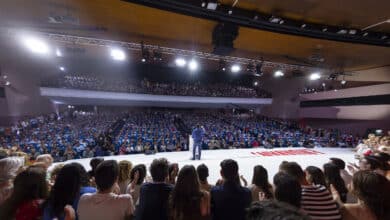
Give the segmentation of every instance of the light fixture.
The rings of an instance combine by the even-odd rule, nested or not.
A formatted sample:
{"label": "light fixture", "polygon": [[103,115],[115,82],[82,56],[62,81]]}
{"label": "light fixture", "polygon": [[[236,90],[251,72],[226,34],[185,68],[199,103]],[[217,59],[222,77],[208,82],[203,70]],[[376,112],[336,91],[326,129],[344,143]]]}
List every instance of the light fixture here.
{"label": "light fixture", "polygon": [[185,59],[183,58],[176,58],[175,62],[178,67],[184,67],[186,64],[187,63]]}
{"label": "light fixture", "polygon": [[342,80],[341,83],[343,85],[347,84],[346,83],[346,80]]}
{"label": "light fixture", "polygon": [[144,58],[141,59],[142,62],[146,62],[146,59]]}
{"label": "light fixture", "polygon": [[322,87],[325,87],[327,85],[324,83],[322,83]]}
{"label": "light fixture", "polygon": [[277,70],[276,72],[275,70],[274,76],[276,77],[280,77],[284,76],[284,74],[281,70]]}
{"label": "light fixture", "polygon": [[65,71],[65,67],[61,66],[58,68],[62,71]]}
{"label": "light fixture", "polygon": [[188,67],[190,71],[194,71],[198,69],[198,62],[195,60],[193,59],[189,62]]}
{"label": "light fixture", "polygon": [[231,8],[228,12],[228,13],[230,16],[233,12]]}
{"label": "light fixture", "polygon": [[227,69],[224,67],[223,66],[222,71],[225,71]]}
{"label": "light fixture", "polygon": [[204,1],[202,1],[201,5],[202,7],[206,7],[206,2]]}
{"label": "light fixture", "polygon": [[57,48],[56,51],[56,56],[58,57],[62,57],[63,56],[61,51]]}
{"label": "light fixture", "polygon": [[218,2],[214,0],[215,1],[208,1],[206,9],[207,8],[209,10],[216,10],[218,5]]}
{"label": "light fixture", "polygon": [[352,30],[349,30],[349,34],[351,35],[355,35],[357,32],[358,31],[354,29],[350,29]]}
{"label": "light fixture", "polygon": [[328,29],[327,28],[323,28],[322,30],[323,32],[327,32]]}
{"label": "light fixture", "polygon": [[279,23],[282,19],[278,17],[273,16],[268,20],[272,23]]}
{"label": "light fixture", "polygon": [[236,73],[240,71],[241,69],[241,67],[239,65],[235,64],[231,66],[231,72]]}
{"label": "light fixture", "polygon": [[125,55],[124,51],[123,51],[119,49],[111,49],[111,53],[110,54],[112,58],[112,59],[122,61],[126,59],[126,55]]}
{"label": "light fixture", "polygon": [[367,36],[368,34],[368,32],[366,32],[362,34],[364,35],[362,36]]}
{"label": "light fixture", "polygon": [[306,24],[302,24],[301,27],[301,28],[305,28],[306,26]]}
{"label": "light fixture", "polygon": [[258,86],[258,82],[256,80],[254,83],[254,86]]}
{"label": "light fixture", "polygon": [[317,80],[321,78],[321,74],[317,72],[313,73],[309,76],[310,81],[311,80]]}
{"label": "light fixture", "polygon": [[347,32],[347,30],[346,29],[342,29],[338,31],[337,34],[346,34]]}
{"label": "light fixture", "polygon": [[6,81],[5,84],[6,86],[10,86],[11,82],[10,84],[10,81]]}
{"label": "light fixture", "polygon": [[39,54],[47,54],[49,51],[49,46],[43,41],[39,39],[32,37],[28,37],[23,39],[23,44],[29,49],[33,52]]}

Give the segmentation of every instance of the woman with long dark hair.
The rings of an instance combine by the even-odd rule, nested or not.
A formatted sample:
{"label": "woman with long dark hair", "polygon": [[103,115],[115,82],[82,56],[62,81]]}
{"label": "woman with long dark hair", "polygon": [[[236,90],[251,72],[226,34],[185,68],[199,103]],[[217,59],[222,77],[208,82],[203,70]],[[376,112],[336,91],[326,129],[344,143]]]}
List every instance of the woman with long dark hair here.
{"label": "woman with long dark hair", "polygon": [[324,173],[322,171],[320,168],[313,166],[309,166],[305,169],[306,179],[308,182],[309,183],[313,185],[318,185],[327,186]]}
{"label": "woman with long dark hair", "polygon": [[54,218],[60,219],[64,219],[65,215],[64,209],[66,205],[71,205],[76,212],[77,210],[78,202],[81,195],[85,193],[92,193],[97,192],[95,188],[89,186],[89,178],[87,173],[83,166],[78,163],[71,163],[65,165],[59,172],[56,178],[54,185],[51,190],[50,195],[44,206],[44,220],[50,220]]}
{"label": "woman with long dark hair", "polygon": [[138,203],[138,201],[140,193],[141,186],[143,183],[145,179],[146,175],[146,166],[143,164],[139,164],[135,166],[134,166],[130,173],[130,184],[127,186],[126,193],[131,195],[133,199],[133,202],[136,206]]}
{"label": "woman with long dark hair", "polygon": [[169,200],[170,208],[170,220],[199,220],[209,215],[210,211],[210,198],[209,193],[200,189],[200,185],[197,173],[194,166],[190,165],[185,165],[179,172],[176,184],[172,192]]}
{"label": "woman with long dark hair", "polygon": [[274,196],[272,187],[268,180],[268,173],[266,169],[262,166],[258,165],[254,167],[253,172],[252,184],[248,187],[251,191],[252,195],[252,201],[259,201],[261,196],[262,198],[263,199],[272,199]]}
{"label": "woman with long dark hair", "polygon": [[325,178],[328,189],[331,185],[335,188],[340,196],[341,201],[345,203],[347,199],[348,190],[342,178],[341,177],[339,168],[335,165],[331,163],[327,163],[323,166]]}
{"label": "woman with long dark hair", "polygon": [[0,208],[0,219],[4,220],[13,219],[18,220],[27,219],[32,220],[41,219],[42,215],[41,205],[46,198],[48,193],[48,185],[46,181],[46,172],[43,168],[37,167],[29,167],[24,171],[18,174],[14,181],[14,187],[13,191],[11,195],[3,204]]}
{"label": "woman with long dark hair", "polygon": [[358,203],[348,204],[344,204],[341,210],[342,210],[343,220],[385,220],[390,219],[390,182],[383,176],[377,173],[369,171],[359,171],[354,174],[352,182],[352,192],[358,199]]}

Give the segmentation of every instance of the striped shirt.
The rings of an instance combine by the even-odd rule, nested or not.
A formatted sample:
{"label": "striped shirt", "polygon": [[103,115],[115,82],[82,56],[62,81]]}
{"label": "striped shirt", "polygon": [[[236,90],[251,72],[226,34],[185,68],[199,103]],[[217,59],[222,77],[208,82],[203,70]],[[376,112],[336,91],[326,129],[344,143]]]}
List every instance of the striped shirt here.
{"label": "striped shirt", "polygon": [[302,189],[301,208],[314,220],[338,220],[342,219],[339,208],[336,202],[334,201],[332,196],[328,190],[324,186],[320,185],[312,186],[313,185],[307,186],[302,185]]}

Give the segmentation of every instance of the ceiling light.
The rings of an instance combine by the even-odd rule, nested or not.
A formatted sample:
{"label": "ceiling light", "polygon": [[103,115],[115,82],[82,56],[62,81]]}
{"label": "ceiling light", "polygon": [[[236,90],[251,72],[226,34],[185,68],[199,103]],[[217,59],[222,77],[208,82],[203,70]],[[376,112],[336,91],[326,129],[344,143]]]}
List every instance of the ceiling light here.
{"label": "ceiling light", "polygon": [[5,84],[7,86],[9,86],[11,84],[10,81],[6,81]]}
{"label": "ceiling light", "polygon": [[317,73],[312,73],[309,77],[310,80],[317,80],[321,78],[321,74],[316,72]]}
{"label": "ceiling light", "polygon": [[231,15],[233,11],[231,9],[230,11],[229,9],[228,14]]}
{"label": "ceiling light", "polygon": [[283,24],[284,22],[284,20],[280,20],[279,24]]}
{"label": "ceiling light", "polygon": [[340,30],[336,33],[341,34],[346,34],[347,32],[347,30],[343,29]]}
{"label": "ceiling light", "polygon": [[57,48],[56,51],[56,56],[58,57],[62,57],[63,56],[61,51]]}
{"label": "ceiling light", "polygon": [[146,62],[146,59],[144,58],[141,59],[142,62]]}
{"label": "ceiling light", "polygon": [[223,66],[222,71],[225,71],[227,69],[224,67]]}
{"label": "ceiling light", "polygon": [[276,77],[280,77],[284,76],[284,74],[281,70],[277,70],[276,72],[275,70],[274,76]]}
{"label": "ceiling light", "polygon": [[197,61],[196,61],[193,59],[189,62],[188,67],[190,71],[194,71],[198,69],[198,65]]}
{"label": "ceiling light", "polygon": [[323,32],[327,32],[328,29],[327,28],[323,28],[322,30]]}
{"label": "ceiling light", "polygon": [[49,48],[47,44],[41,40],[31,37],[27,37],[29,38],[24,38],[23,41],[24,45],[33,52],[35,53],[42,54],[46,54],[49,52]]}
{"label": "ceiling light", "polygon": [[327,85],[324,83],[322,83],[322,86],[325,87]]}
{"label": "ceiling light", "polygon": [[207,9],[210,10],[216,10],[218,5],[217,1],[212,1],[207,4]]}
{"label": "ceiling light", "polygon": [[256,80],[254,83],[254,86],[257,86],[258,84],[258,82]]}
{"label": "ceiling light", "polygon": [[346,80],[342,80],[341,83],[343,85],[347,84],[346,83]]}
{"label": "ceiling light", "polygon": [[349,34],[354,35],[358,32],[356,31],[358,30],[352,29],[350,31],[349,29]]}
{"label": "ceiling light", "polygon": [[385,35],[380,38],[383,40],[387,39],[387,36]]}
{"label": "ceiling light", "polygon": [[306,24],[302,24],[301,27],[301,28],[305,28],[306,26]]}
{"label": "ceiling light", "polygon": [[368,34],[368,32],[366,32],[362,35],[365,36],[369,35]]}
{"label": "ceiling light", "polygon": [[175,62],[177,66],[182,67],[184,67],[186,64],[187,63],[185,59],[183,58],[176,58]]}
{"label": "ceiling light", "polygon": [[201,6],[204,7],[206,6],[206,2],[202,1]]}
{"label": "ceiling light", "polygon": [[123,51],[119,49],[111,49],[111,53],[110,54],[112,58],[112,59],[122,61],[126,59],[126,55],[125,55],[124,51]]}
{"label": "ceiling light", "polygon": [[62,71],[65,71],[65,68],[62,66],[61,66],[58,68]]}
{"label": "ceiling light", "polygon": [[241,69],[241,67],[239,65],[235,64],[231,66],[231,72],[236,73],[240,71]]}
{"label": "ceiling light", "polygon": [[268,20],[272,23],[279,23],[281,20],[281,18],[275,17],[273,16]]}

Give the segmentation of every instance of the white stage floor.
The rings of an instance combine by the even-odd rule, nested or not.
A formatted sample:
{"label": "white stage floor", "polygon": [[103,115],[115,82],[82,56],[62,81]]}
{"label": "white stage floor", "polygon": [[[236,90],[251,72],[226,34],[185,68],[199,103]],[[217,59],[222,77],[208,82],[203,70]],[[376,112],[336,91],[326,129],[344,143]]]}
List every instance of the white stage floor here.
{"label": "white stage floor", "polygon": [[[134,165],[142,163],[146,165],[148,168],[153,159],[163,157],[167,159],[171,162],[177,162],[181,168],[184,165],[191,164],[195,166],[195,167],[204,162],[209,168],[209,182],[213,185],[220,177],[220,169],[219,165],[222,160],[227,159],[233,159],[237,161],[239,165],[239,172],[247,179],[249,184],[252,178],[253,170],[254,165],[263,165],[268,171],[270,181],[272,184],[272,179],[275,173],[277,173],[279,164],[283,161],[294,161],[300,164],[304,170],[309,165],[317,166],[321,168],[324,163],[328,162],[330,157],[337,157],[342,159],[346,162],[355,162],[354,153],[350,148],[316,148],[312,149],[296,148],[277,148],[273,149],[254,148],[250,149],[240,149],[218,150],[202,150],[202,159],[194,161],[190,159],[190,154],[188,151],[182,152],[173,152],[159,153],[152,155],[137,154],[133,155],[124,155],[103,157],[107,160],[111,159],[119,161],[124,160],[130,160]],[[90,158],[85,159],[71,160],[65,162],[65,163],[76,162],[80,163],[85,167],[87,171],[91,169],[89,165]],[[290,155],[276,155],[282,152]]]}

